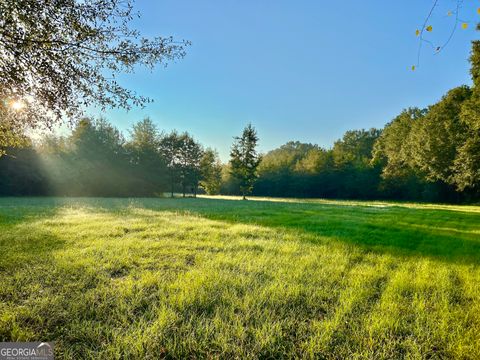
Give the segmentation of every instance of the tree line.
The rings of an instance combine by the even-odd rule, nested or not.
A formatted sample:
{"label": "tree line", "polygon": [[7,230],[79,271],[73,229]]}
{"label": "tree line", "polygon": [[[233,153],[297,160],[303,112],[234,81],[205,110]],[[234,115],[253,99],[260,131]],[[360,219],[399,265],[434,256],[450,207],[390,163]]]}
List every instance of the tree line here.
{"label": "tree line", "polygon": [[147,118],[133,125],[128,141],[120,131],[104,119],[84,119],[78,122],[69,136],[46,136],[36,144],[26,137],[22,147],[5,149],[7,154],[0,158],[0,195],[51,195],[74,196],[154,196],[169,192],[180,192],[184,196],[188,193],[195,195],[199,185],[209,193],[218,193],[221,179],[221,165],[217,153],[209,148],[205,148],[189,134],[176,132],[164,133],[160,132],[151,120]]}
{"label": "tree line", "polygon": [[[325,149],[317,145],[292,141],[264,155],[258,169],[258,177],[253,193],[257,195],[271,196],[339,198],[352,199],[387,199],[444,202],[474,202],[480,200],[480,41],[473,41],[470,60],[473,86],[460,86],[449,91],[441,100],[425,109],[415,108],[405,109],[382,129],[358,130],[347,131],[342,138],[335,142],[331,149]],[[231,194],[235,193],[238,186],[228,172],[221,191]]]}
{"label": "tree line", "polygon": [[153,196],[169,192],[171,196],[176,193],[196,195],[198,191],[214,194],[257,195],[267,196],[413,200],[443,202],[472,202],[480,200],[480,41],[474,41],[470,62],[473,86],[460,86],[449,91],[441,100],[425,109],[410,108],[403,111],[382,129],[358,130],[348,131],[328,149],[317,145],[292,141],[261,156],[256,150],[258,135],[253,126],[248,125],[240,136],[234,139],[228,163],[222,164],[215,150],[203,146],[188,133],[160,132],[149,118],[133,125],[127,140],[120,131],[104,119],[97,120],[85,119],[78,122],[69,136],[48,136],[35,143],[25,135],[15,134],[18,146],[0,149],[8,155],[0,156],[0,195],[136,196]]}

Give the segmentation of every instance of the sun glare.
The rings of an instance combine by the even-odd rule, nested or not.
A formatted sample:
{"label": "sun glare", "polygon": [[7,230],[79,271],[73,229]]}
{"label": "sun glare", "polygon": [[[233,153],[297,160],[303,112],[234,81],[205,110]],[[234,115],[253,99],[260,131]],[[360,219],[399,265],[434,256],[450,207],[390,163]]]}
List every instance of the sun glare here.
{"label": "sun glare", "polygon": [[24,109],[25,104],[21,101],[20,100],[16,100],[11,103],[11,108],[16,111],[21,110],[23,107]]}

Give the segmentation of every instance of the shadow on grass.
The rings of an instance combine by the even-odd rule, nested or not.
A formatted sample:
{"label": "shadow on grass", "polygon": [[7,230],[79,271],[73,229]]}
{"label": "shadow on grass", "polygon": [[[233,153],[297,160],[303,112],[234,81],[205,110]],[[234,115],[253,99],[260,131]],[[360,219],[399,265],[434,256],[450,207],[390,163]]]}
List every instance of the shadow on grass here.
{"label": "shadow on grass", "polygon": [[163,200],[141,199],[134,205],[156,211],[176,211],[199,215],[209,219],[236,223],[253,224],[306,235],[305,239],[313,243],[328,241],[337,241],[353,245],[368,251],[387,253],[397,256],[421,257],[448,262],[470,264],[480,264],[480,214],[442,209],[410,208],[401,206],[376,207],[357,205],[337,205],[293,202],[287,203],[264,201],[243,201],[207,199],[183,199]]}
{"label": "shadow on grass", "polygon": [[4,272],[12,271],[16,268],[40,261],[49,261],[51,254],[55,251],[64,247],[65,241],[50,231],[40,226],[40,222],[53,216],[58,213],[58,207],[48,206],[16,200],[6,203],[3,198],[0,204],[0,250],[2,255],[0,257],[0,275]]}
{"label": "shadow on grass", "polygon": [[61,198],[32,198],[10,197],[4,197],[0,199],[0,227],[3,229],[22,223],[48,218],[56,214],[59,206],[65,203]]}
{"label": "shadow on grass", "polygon": [[314,243],[323,243],[327,241],[336,241],[346,243],[370,251],[391,254],[397,256],[422,257],[448,262],[470,264],[480,264],[480,213],[457,211],[445,209],[411,208],[393,204],[389,206],[381,207],[361,203],[340,205],[322,203],[304,202],[240,201],[220,199],[162,199],[144,198],[126,199],[80,198],[31,198],[23,199],[14,198],[0,200],[0,224],[16,224],[40,217],[44,218],[53,215],[59,207],[84,207],[121,216],[129,213],[132,208],[143,208],[157,212],[168,211],[177,211],[181,214],[191,214],[214,220],[236,223],[253,224],[298,234],[303,234],[302,239]]}

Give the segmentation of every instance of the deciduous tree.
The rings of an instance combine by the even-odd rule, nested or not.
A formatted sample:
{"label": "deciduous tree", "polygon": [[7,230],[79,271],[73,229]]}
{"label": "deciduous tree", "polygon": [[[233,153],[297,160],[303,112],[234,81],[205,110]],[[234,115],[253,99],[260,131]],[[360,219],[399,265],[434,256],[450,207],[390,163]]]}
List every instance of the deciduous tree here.
{"label": "deciduous tree", "polygon": [[[128,109],[133,105],[141,105],[150,100],[122,86],[117,81],[117,74],[134,71],[138,64],[151,69],[157,64],[164,64],[184,56],[188,42],[175,40],[171,37],[145,38],[131,26],[131,20],[139,15],[133,9],[132,0],[0,0],[0,119],[10,127],[35,126],[50,126],[64,117],[73,120],[82,118],[84,106],[96,105],[103,109],[107,107],[120,107]],[[6,136],[2,134],[0,141],[5,141]]]}
{"label": "deciduous tree", "polygon": [[204,152],[202,157],[200,161],[200,165],[201,177],[200,186],[204,189],[207,194],[211,195],[215,195],[219,193],[222,183],[222,165],[218,156],[218,153],[211,148],[207,148]]}
{"label": "deciduous tree", "polygon": [[197,190],[201,175],[200,163],[203,153],[202,146],[197,142],[187,133],[183,133],[179,139],[178,158],[180,183],[182,188],[182,194],[184,198],[188,188],[190,185],[194,196],[196,197]]}
{"label": "deciduous tree", "polygon": [[159,147],[161,153],[166,162],[169,175],[170,189],[171,197],[174,197],[175,186],[178,179],[179,172],[181,164],[180,156],[181,138],[179,134],[175,131],[170,132],[172,133],[163,136],[160,142]]}

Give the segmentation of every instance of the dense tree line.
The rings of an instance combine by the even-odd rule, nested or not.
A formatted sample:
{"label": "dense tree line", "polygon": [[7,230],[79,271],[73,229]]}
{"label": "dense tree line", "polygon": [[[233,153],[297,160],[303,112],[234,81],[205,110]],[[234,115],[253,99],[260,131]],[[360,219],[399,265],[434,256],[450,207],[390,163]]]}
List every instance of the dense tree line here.
{"label": "dense tree line", "polygon": [[[480,197],[480,82],[479,70],[473,65],[472,71],[474,87],[461,86],[451,90],[437,103],[426,109],[411,108],[405,110],[381,130],[374,129],[349,131],[329,149],[324,149],[316,145],[290,142],[266,154],[259,167],[259,177],[254,191],[255,195],[366,199],[387,199],[455,202],[478,201]],[[472,61],[480,54],[480,46],[475,43]]]}
{"label": "dense tree line", "polygon": [[114,126],[103,119],[98,120],[82,119],[75,127],[69,136],[48,136],[35,145],[28,138],[24,139],[24,146],[6,149],[7,155],[0,157],[0,195],[51,195],[74,196],[156,196],[168,191],[172,193],[177,192],[195,195],[200,183],[207,193],[218,192],[221,170],[217,153],[210,149],[205,150],[189,133],[180,134],[174,131],[170,133],[161,133],[149,118],[137,123],[132,127],[128,141]]}
{"label": "dense tree line", "polygon": [[160,132],[151,120],[147,119],[134,124],[127,139],[113,126],[105,120],[84,119],[78,122],[69,136],[47,136],[36,144],[23,134],[9,133],[21,146],[0,149],[8,155],[0,156],[0,195],[71,195],[94,196],[151,196],[169,192],[196,195],[198,190],[213,194],[260,195],[264,196],[415,200],[445,202],[470,202],[480,200],[480,42],[474,42],[471,59],[473,86],[462,86],[452,89],[439,101],[426,109],[410,108],[403,111],[382,129],[358,130],[347,131],[329,150],[316,145],[292,141],[261,156],[256,151],[258,136],[253,126],[248,125],[240,136],[234,138],[229,163],[222,165],[215,150],[202,147],[189,133]]}
{"label": "dense tree line", "polygon": [[[312,197],[358,199],[388,199],[448,202],[467,202],[480,200],[480,41],[474,41],[471,58],[471,71],[473,86],[461,86],[451,90],[437,103],[425,109],[413,108],[406,109],[381,130],[376,129],[347,131],[341,139],[335,142],[331,149],[324,149],[317,145],[297,142],[290,142],[264,155],[258,169],[258,176],[253,194],[265,196]],[[225,170],[222,191],[226,193],[238,193],[238,182]]]}

